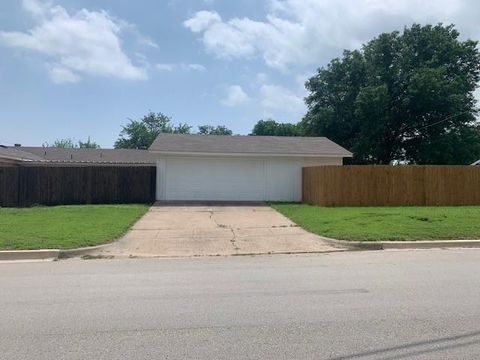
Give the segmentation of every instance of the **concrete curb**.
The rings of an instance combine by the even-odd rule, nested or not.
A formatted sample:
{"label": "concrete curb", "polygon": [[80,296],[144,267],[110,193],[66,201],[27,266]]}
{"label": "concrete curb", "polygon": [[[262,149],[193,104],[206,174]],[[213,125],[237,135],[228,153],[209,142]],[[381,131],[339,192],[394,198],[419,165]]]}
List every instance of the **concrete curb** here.
{"label": "concrete curb", "polygon": [[44,249],[42,250],[14,250],[0,251],[0,261],[25,260],[55,260],[59,258],[60,253],[60,249]]}
{"label": "concrete curb", "polygon": [[[234,254],[230,256],[242,256],[288,254],[328,253],[335,252],[340,252],[350,250],[376,250],[399,249],[420,249],[463,248],[480,248],[480,240],[448,240],[426,241],[385,241],[381,242],[361,241],[348,241],[322,237],[322,240],[331,245],[338,248],[338,250],[306,252],[273,252],[245,254]],[[101,245],[67,250],[53,249],[29,250],[14,250],[0,251],[0,261],[29,260],[53,260],[77,257],[84,255],[90,254],[110,245],[111,243]],[[151,258],[158,258],[158,256],[154,256]]]}
{"label": "concrete curb", "polygon": [[64,250],[58,249],[51,249],[29,250],[14,250],[0,251],[0,261],[30,260],[53,260],[70,258],[75,257],[79,257],[99,250],[111,244],[106,244],[95,246]]}
{"label": "concrete curb", "polygon": [[322,240],[332,246],[340,248],[345,248],[349,250],[382,250],[383,248],[381,243],[377,242],[369,242],[353,241],[339,240],[320,236]]}
{"label": "concrete curb", "polygon": [[385,242],[381,242],[382,248],[385,249],[423,249],[446,248],[480,248],[480,240],[439,240],[435,241],[407,241]]}
{"label": "concrete curb", "polygon": [[64,250],[60,250],[59,257],[59,259],[63,259],[77,257],[90,254],[93,252],[100,250],[112,244],[113,243],[106,243],[108,244],[96,245],[98,246],[85,247],[73,249]]}
{"label": "concrete curb", "polygon": [[376,250],[399,249],[424,249],[447,248],[480,248],[480,239],[464,240],[430,240],[408,241],[354,241],[340,240],[322,237],[324,241],[333,245],[346,247],[352,250]]}

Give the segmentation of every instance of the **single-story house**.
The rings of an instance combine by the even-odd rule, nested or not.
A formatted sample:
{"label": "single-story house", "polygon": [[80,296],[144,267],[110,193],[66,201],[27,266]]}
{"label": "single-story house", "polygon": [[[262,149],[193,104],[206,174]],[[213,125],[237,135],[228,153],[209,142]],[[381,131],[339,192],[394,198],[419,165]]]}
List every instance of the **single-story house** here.
{"label": "single-story house", "polygon": [[226,136],[204,135],[160,134],[148,150],[155,155],[157,167],[156,198],[161,201],[188,200],[251,201],[301,201],[302,191],[302,167],[324,165],[343,165],[343,158],[353,156],[350,152],[325,137],[285,137],[263,136]]}
{"label": "single-story house", "polygon": [[35,157],[35,161],[30,165],[48,164],[49,165],[66,165],[70,164],[75,165],[83,164],[88,165],[101,165],[105,166],[112,165],[127,165],[131,166],[138,165],[155,165],[156,159],[153,154],[147,150],[125,149],[104,149],[82,148],[66,148],[44,147],[30,147],[20,146],[22,147],[9,148],[20,150],[24,153],[30,154]]}
{"label": "single-story house", "polygon": [[84,165],[105,166],[156,166],[156,199],[166,201],[184,200],[255,201],[301,201],[302,191],[302,168],[307,166],[330,165],[343,165],[343,158],[353,156],[350,152],[325,137],[228,136],[169,134],[160,134],[148,150],[114,149],[93,149],[38,147],[0,147],[0,165],[42,166],[80,166]]}
{"label": "single-story house", "polygon": [[155,201],[156,179],[156,161],[151,153],[147,150],[109,149],[84,149],[25,147],[16,146],[12,147],[0,146],[0,207],[5,206],[61,205],[92,203],[151,203]]}
{"label": "single-story house", "polygon": [[8,147],[0,144],[0,166],[14,166],[20,163],[30,162],[35,161],[41,161],[41,158],[31,153],[21,150],[16,147]]}

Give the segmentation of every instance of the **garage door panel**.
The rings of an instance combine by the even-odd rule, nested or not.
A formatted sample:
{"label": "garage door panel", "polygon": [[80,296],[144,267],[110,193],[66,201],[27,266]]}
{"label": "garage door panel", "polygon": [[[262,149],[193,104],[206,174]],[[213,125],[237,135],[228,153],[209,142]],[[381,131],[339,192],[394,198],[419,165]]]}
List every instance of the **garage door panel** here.
{"label": "garage door panel", "polygon": [[265,199],[265,178],[263,160],[227,159],[195,159],[187,158],[179,159],[168,159],[166,166],[166,200],[255,200],[260,201]]}

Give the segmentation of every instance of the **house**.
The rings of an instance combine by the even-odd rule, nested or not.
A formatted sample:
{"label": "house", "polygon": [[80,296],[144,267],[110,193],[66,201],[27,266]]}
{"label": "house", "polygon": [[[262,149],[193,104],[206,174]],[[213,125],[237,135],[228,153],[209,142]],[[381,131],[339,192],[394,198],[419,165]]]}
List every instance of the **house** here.
{"label": "house", "polygon": [[[23,147],[15,147],[3,148],[12,153],[23,154],[24,158],[18,161],[23,161],[22,165],[69,165],[101,165],[105,166],[112,165],[127,165],[132,166],[155,165],[156,161],[155,157],[147,150],[121,149],[103,149],[81,148],[66,148],[44,147]],[[0,158],[1,156],[1,147],[0,149]]]}
{"label": "house", "polygon": [[480,166],[480,160],[477,161],[470,165],[473,165]]}
{"label": "house", "polygon": [[0,166],[14,166],[20,163],[25,162],[40,161],[41,158],[31,153],[21,150],[17,147],[8,147],[0,144]]}
{"label": "house", "polygon": [[301,201],[302,191],[302,167],[325,165],[342,165],[344,157],[352,157],[351,153],[328,139],[321,137],[228,136],[169,134],[160,134],[148,150],[114,149],[96,149],[33,147],[0,147],[0,165],[21,166],[81,166],[85,165],[102,166],[156,166],[156,199],[167,201],[209,200],[230,201]]}
{"label": "house", "polygon": [[97,149],[21,147],[0,147],[0,207],[21,207],[37,205],[105,204],[130,203],[151,203],[155,201],[156,179],[156,169],[154,157],[148,150],[108,149]]}
{"label": "house", "polygon": [[343,158],[353,156],[350,152],[324,137],[284,137],[262,136],[226,136],[204,135],[160,134],[148,150],[155,155],[157,168],[156,200],[209,200],[232,201],[301,201],[302,185],[302,167],[322,165],[342,165]]}

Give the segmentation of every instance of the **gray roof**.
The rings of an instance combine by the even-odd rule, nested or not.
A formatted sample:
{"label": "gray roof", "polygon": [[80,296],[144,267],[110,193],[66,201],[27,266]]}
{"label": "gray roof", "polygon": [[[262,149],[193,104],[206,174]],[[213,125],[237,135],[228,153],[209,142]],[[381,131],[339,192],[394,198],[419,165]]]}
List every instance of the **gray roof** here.
{"label": "gray roof", "polygon": [[156,161],[154,155],[147,150],[123,149],[98,149],[76,148],[33,147],[22,147],[20,149],[24,152],[29,153],[39,158],[36,160],[52,162],[64,162],[68,163],[77,162],[96,163],[149,164],[155,164]]}
{"label": "gray roof", "polygon": [[264,155],[319,156],[332,156],[349,157],[353,155],[350,152],[325,137],[292,137],[270,136],[238,136],[204,135],[166,134],[160,134],[151,146],[149,150],[166,153],[184,153],[229,154]]}
{"label": "gray roof", "polygon": [[18,147],[8,147],[0,146],[0,158],[5,159],[19,161],[37,161],[42,160],[40,157],[31,153],[21,150],[20,151]]}

